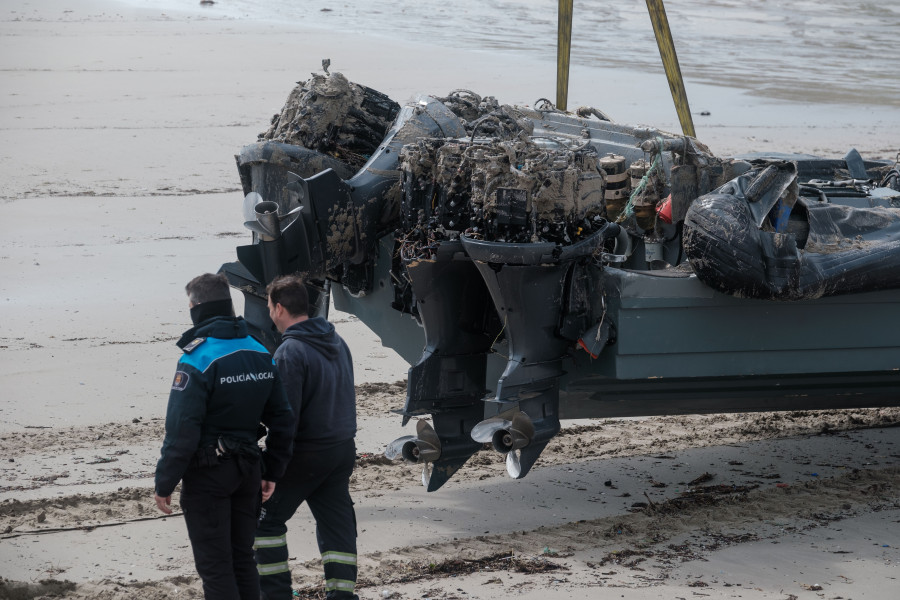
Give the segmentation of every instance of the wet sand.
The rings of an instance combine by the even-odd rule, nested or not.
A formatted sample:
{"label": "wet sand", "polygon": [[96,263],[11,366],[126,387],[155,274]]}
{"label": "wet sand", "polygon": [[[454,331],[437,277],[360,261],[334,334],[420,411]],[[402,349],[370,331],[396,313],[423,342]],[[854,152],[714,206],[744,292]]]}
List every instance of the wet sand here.
{"label": "wet sand", "polygon": [[[403,102],[419,92],[442,93],[465,87],[512,104],[553,96],[554,66],[488,52],[445,52],[442,48],[251,22],[213,21],[124,7],[113,2],[52,0],[0,9],[0,125],[3,129],[0,264],[0,390],[0,597],[127,598],[196,598],[200,592],[181,518],[161,518],[152,505],[152,479],[176,352],[174,341],[189,324],[182,288],[191,277],[234,259],[234,247],[250,239],[240,223],[241,194],[233,155],[266,128],[293,86],[330,57],[334,70]],[[360,406],[359,467],[353,486],[359,509],[361,598],[546,598],[595,597],[892,598],[897,583],[900,410],[570,421],[525,480],[509,481],[499,457],[480,452],[438,493],[423,492],[416,468],[389,464],[379,457],[385,443],[410,431],[391,410],[402,407],[406,366],[352,315],[332,315],[354,354]],[[738,90],[707,85],[692,103],[712,116],[696,119],[699,137],[720,154],[765,150],[802,151],[840,157],[852,145],[868,158],[894,158],[897,111],[761,100]],[[678,129],[665,80],[660,76],[574,68],[569,105],[594,104],[620,121]],[[292,570],[304,596],[315,597],[320,578],[311,520],[303,509],[291,523]]]}

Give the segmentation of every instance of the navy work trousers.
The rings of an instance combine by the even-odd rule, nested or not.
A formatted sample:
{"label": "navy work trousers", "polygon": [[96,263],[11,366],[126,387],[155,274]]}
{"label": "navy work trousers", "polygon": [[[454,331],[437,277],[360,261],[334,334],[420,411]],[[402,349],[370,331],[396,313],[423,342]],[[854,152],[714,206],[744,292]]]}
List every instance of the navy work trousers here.
{"label": "navy work trousers", "polygon": [[349,480],[354,468],[356,454],[355,443],[352,439],[331,448],[319,451],[295,452],[285,474],[277,484],[272,497],[263,505],[256,536],[256,559],[259,571],[261,591],[265,600],[288,600],[292,598],[291,575],[288,564],[288,551],[286,538],[287,522],[305,500],[316,522],[316,536],[324,568],[326,597],[333,600],[354,598],[357,570],[356,539],[357,535],[355,513],[349,491]]}
{"label": "navy work trousers", "polygon": [[182,478],[181,504],[191,543],[196,567],[203,584],[204,595],[207,600],[259,600],[259,578],[253,554],[254,537],[261,504],[261,483],[260,461],[239,457],[221,460],[211,467],[191,467]]}

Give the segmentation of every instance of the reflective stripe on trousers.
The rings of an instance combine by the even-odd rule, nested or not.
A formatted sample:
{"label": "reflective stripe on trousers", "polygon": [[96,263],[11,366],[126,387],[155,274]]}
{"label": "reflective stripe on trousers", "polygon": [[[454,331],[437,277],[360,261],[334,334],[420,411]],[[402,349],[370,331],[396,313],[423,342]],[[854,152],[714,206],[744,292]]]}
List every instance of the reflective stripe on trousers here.
{"label": "reflective stripe on trousers", "polygon": [[292,594],[291,576],[288,560],[289,554],[286,541],[287,521],[291,519],[301,504],[307,504],[316,522],[316,536],[323,565],[326,596],[330,600],[352,599],[357,576],[356,525],[355,513],[349,491],[349,481],[355,461],[355,446],[352,439],[339,445],[322,451],[296,452],[285,474],[276,486],[273,496],[264,505],[256,533],[255,545],[261,592],[267,600],[291,600]]}
{"label": "reflective stripe on trousers", "polygon": [[326,579],[325,584],[326,593],[330,591],[340,591],[353,593],[355,586],[355,582],[357,574],[357,555],[351,553],[332,551],[327,551],[322,553],[322,561]]}
{"label": "reflective stripe on trousers", "polygon": [[353,592],[355,588],[355,581],[335,579],[328,579],[325,583],[326,594],[329,591],[338,591]]}
{"label": "reflective stripe on trousers", "polygon": [[356,566],[357,564],[357,556],[354,554],[339,552],[327,552],[322,554],[322,562],[325,564],[330,562]]}
{"label": "reflective stripe on trousers", "polygon": [[[289,579],[289,566],[286,559],[287,549],[287,544],[286,535],[262,537],[255,537],[253,549],[256,551],[257,561],[257,570],[260,576],[270,576],[280,574],[287,573]],[[278,561],[265,563],[260,560],[268,557]],[[285,560],[278,560],[284,555]],[[267,552],[267,550],[272,550],[275,552]]]}

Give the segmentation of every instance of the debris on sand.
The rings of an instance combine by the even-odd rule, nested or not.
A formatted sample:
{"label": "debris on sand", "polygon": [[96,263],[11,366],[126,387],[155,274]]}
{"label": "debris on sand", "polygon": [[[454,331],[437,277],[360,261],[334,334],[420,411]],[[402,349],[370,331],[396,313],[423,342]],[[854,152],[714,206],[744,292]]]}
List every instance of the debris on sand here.
{"label": "debris on sand", "polygon": [[530,574],[564,569],[566,568],[545,558],[517,555],[512,550],[472,559],[450,558],[436,562],[411,561],[408,566],[414,579],[404,579],[404,582],[430,576],[451,576],[488,571],[513,571]]}
{"label": "debris on sand", "polygon": [[0,598],[20,599],[24,600],[32,598],[53,597],[63,597],[68,592],[75,590],[76,585],[69,581],[60,581],[52,579],[47,579],[41,580],[35,583],[17,582],[10,581],[0,578]]}

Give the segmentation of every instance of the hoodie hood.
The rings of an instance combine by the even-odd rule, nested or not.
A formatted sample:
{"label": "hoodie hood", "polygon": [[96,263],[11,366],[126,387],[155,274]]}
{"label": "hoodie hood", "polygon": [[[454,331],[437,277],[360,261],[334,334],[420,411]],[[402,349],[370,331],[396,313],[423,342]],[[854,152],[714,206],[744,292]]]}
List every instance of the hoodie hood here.
{"label": "hoodie hood", "polygon": [[321,317],[314,317],[288,327],[282,335],[282,339],[291,338],[299,340],[315,349],[328,359],[334,359],[340,354],[341,340],[337,334],[332,323]]}

